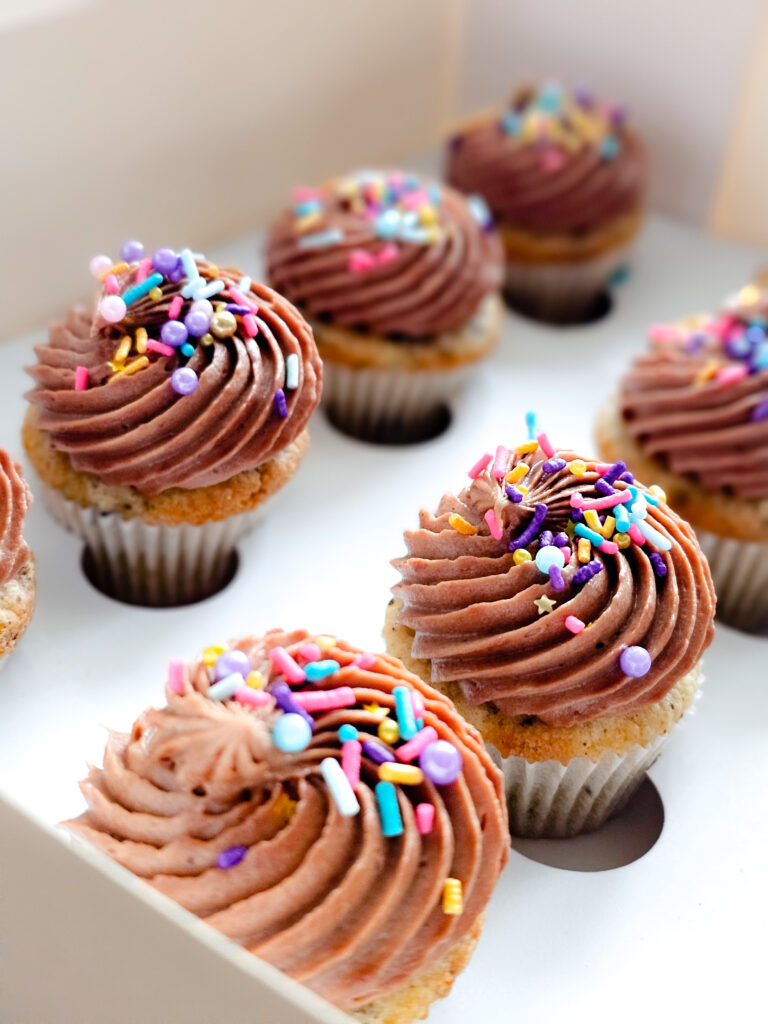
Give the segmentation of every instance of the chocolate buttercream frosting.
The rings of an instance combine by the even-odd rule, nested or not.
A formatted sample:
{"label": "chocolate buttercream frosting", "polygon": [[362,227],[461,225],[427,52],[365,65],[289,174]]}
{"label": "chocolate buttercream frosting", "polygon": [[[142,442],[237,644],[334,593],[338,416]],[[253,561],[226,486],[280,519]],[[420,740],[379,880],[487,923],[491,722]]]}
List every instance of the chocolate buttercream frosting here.
{"label": "chocolate buttercream frosting", "polygon": [[637,135],[627,124],[624,109],[600,104],[583,90],[570,93],[554,83],[537,90],[527,88],[518,90],[504,114],[479,118],[451,139],[447,160],[447,180],[458,189],[482,195],[499,221],[511,226],[535,232],[570,234],[595,230],[617,218],[641,210],[648,176],[644,149]]}
{"label": "chocolate buttercream frosting", "polygon": [[768,499],[768,293],[751,284],[740,291],[720,314],[690,318],[677,324],[655,325],[650,329],[650,349],[636,358],[620,382],[619,408],[627,430],[643,449],[677,474],[689,475],[714,492],[721,492],[749,500]]}
{"label": "chocolate buttercream frosting", "polygon": [[20,465],[12,460],[4,450],[0,449],[0,586],[13,579],[32,557],[29,547],[23,537],[24,518],[32,502],[31,493],[23,477]]}
{"label": "chocolate buttercream frosting", "polygon": [[[237,942],[343,1008],[354,1009],[405,984],[468,934],[482,913],[506,859],[508,839],[500,776],[475,730],[458,715],[452,704],[388,656],[367,654],[333,637],[275,631],[234,643],[229,650],[209,649],[194,664],[170,668],[166,707],[144,711],[128,734],[111,733],[101,769],[92,768],[81,786],[89,810],[67,825],[153,886]],[[455,763],[456,778],[449,782],[429,767],[429,754],[406,756],[405,725],[395,704],[404,695],[414,717],[413,729]],[[420,782],[390,785],[396,810],[385,818],[379,809],[380,761],[424,767]],[[286,750],[277,733],[289,718],[297,719],[296,701],[312,724],[301,749]],[[459,880],[464,907],[442,909],[446,879]],[[326,774],[329,760],[347,783],[342,800]],[[377,738],[381,721],[404,730],[399,740]],[[334,705],[321,711],[312,699]],[[354,755],[361,756],[357,780]]]}
{"label": "chocolate buttercream frosting", "polygon": [[490,703],[509,716],[535,716],[551,725],[566,725],[629,713],[661,699],[695,665],[712,639],[715,599],[708,566],[691,528],[668,507],[662,496],[636,483],[622,462],[611,466],[582,459],[572,451],[554,451],[542,434],[542,449],[535,440],[511,452],[501,447],[472,470],[474,480],[456,495],[444,494],[435,514],[422,510],[418,529],[405,531],[406,556],[393,562],[403,578],[393,591],[403,602],[398,621],[414,632],[412,656],[430,661],[433,682],[459,682],[466,699],[475,704]]}
{"label": "chocolate buttercream frosting", "polygon": [[396,338],[421,339],[463,327],[473,318],[485,297],[501,288],[503,255],[484,204],[467,200],[452,189],[417,175],[397,172],[361,172],[317,188],[297,190],[297,202],[280,216],[269,234],[266,253],[269,282],[311,316],[340,326]]}
{"label": "chocolate buttercream frosting", "polygon": [[75,308],[51,328],[48,342],[35,348],[39,363],[28,370],[37,385],[26,397],[37,409],[36,426],[49,433],[54,448],[68,455],[75,470],[92,473],[108,484],[130,485],[149,495],[174,487],[191,489],[221,482],[243,471],[255,469],[279,453],[301,433],[320,398],[322,370],[310,327],[291,303],[265,285],[253,283],[234,268],[219,268],[184,249],[180,255],[166,249],[147,259],[107,266],[100,270],[102,292],[95,310]]}

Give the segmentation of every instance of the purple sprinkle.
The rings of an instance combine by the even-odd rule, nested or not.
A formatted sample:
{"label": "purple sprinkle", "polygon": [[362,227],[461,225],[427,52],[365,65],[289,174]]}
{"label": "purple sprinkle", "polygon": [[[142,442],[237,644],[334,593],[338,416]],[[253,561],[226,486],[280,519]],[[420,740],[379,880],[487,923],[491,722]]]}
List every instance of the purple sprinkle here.
{"label": "purple sprinkle", "polygon": [[544,462],[541,467],[541,472],[543,473],[550,474],[561,470],[565,468],[567,463],[564,459],[558,457],[554,457]]}
{"label": "purple sprinkle", "polygon": [[553,541],[554,545],[561,547],[565,547],[569,545],[570,541],[567,533],[563,532],[560,532],[554,536]]}
{"label": "purple sprinkle", "polygon": [[768,419],[768,399],[764,399],[757,404],[753,409],[750,417],[752,421],[759,422]]}
{"label": "purple sprinkle", "polygon": [[590,90],[583,87],[579,87],[574,90],[573,96],[578,105],[585,109],[589,109],[593,105],[594,101],[593,95]]}
{"label": "purple sprinkle", "polygon": [[217,856],[217,865],[220,869],[225,870],[233,867],[240,863],[244,858],[248,849],[246,846],[235,846],[220,852]]}
{"label": "purple sprinkle", "polygon": [[552,532],[548,530],[544,530],[540,535],[539,539],[539,543],[541,547],[549,546],[553,545],[553,536]]}
{"label": "purple sprinkle", "polygon": [[703,333],[695,332],[690,334],[686,342],[685,347],[686,352],[693,354],[700,350],[705,345],[706,337]]}
{"label": "purple sprinkle", "polygon": [[362,750],[365,755],[375,762],[379,764],[396,761],[396,758],[384,745],[373,739],[368,739],[362,743]]}
{"label": "purple sprinkle", "polygon": [[284,419],[287,418],[288,414],[286,398],[283,389],[277,389],[274,396],[274,403],[280,417]]}
{"label": "purple sprinkle", "polygon": [[582,522],[584,518],[583,512],[581,509],[573,508],[571,510],[570,517],[573,522],[576,523]]}
{"label": "purple sprinkle", "polygon": [[565,589],[565,582],[560,567],[555,564],[549,567],[548,573],[551,584],[554,590],[559,591]]}
{"label": "purple sprinkle", "polygon": [[617,461],[603,474],[602,479],[606,484],[613,484],[627,469],[626,463],[622,461]]}
{"label": "purple sprinkle", "polygon": [[538,503],[535,507],[534,513],[530,522],[524,531],[516,538],[510,541],[508,549],[513,552],[519,548],[527,546],[537,533],[548,513],[548,506],[544,503]]}
{"label": "purple sprinkle", "polygon": [[593,560],[588,563],[577,570],[572,579],[575,585],[581,585],[587,582],[594,576],[598,574],[603,568],[602,562],[597,560]]}
{"label": "purple sprinkle", "polygon": [[245,315],[254,311],[250,306],[245,306],[233,303],[227,303],[225,307],[227,311],[237,315]]}
{"label": "purple sprinkle", "polygon": [[269,691],[272,695],[280,708],[287,713],[293,713],[298,714],[307,721],[314,732],[315,723],[311,715],[302,707],[296,701],[290,688],[286,682],[282,680],[277,680],[268,687]]}
{"label": "purple sprinkle", "polygon": [[517,503],[521,502],[523,498],[523,493],[516,488],[508,484],[505,489],[508,497],[514,502]]}
{"label": "purple sprinkle", "polygon": [[668,572],[667,566],[662,556],[659,552],[653,552],[649,555],[649,559],[657,576],[663,578],[667,576]]}
{"label": "purple sprinkle", "polygon": [[598,478],[594,486],[597,492],[605,496],[615,493],[615,489],[603,478]]}
{"label": "purple sprinkle", "polygon": [[609,113],[609,120],[611,124],[618,127],[626,122],[628,115],[627,107],[617,105],[610,108]]}
{"label": "purple sprinkle", "polygon": [[634,484],[635,480],[633,473],[627,470],[620,476],[620,480],[629,484]]}

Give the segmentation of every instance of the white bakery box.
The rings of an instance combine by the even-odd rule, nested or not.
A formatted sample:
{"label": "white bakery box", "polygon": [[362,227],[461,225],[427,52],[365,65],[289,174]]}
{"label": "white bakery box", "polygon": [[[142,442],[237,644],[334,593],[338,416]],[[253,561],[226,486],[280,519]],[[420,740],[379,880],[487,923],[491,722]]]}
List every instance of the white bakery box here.
{"label": "white bakery box", "polygon": [[[588,326],[554,330],[508,314],[501,348],[454,410],[450,428],[432,442],[407,448],[373,447],[342,437],[318,413],[311,422],[312,449],[261,528],[241,544],[239,572],[226,590],[200,605],[162,611],[123,606],[96,592],[81,572],[79,543],[50,520],[38,500],[26,530],[38,564],[38,606],[30,628],[0,676],[0,1023],[7,1024],[166,1024],[342,1022],[348,1017],[241,949],[55,825],[83,808],[76,783],[102,754],[106,726],[126,730],[144,706],[160,702],[168,657],[191,656],[208,643],[281,625],[336,633],[365,648],[381,649],[380,632],[403,529],[461,479],[480,452],[522,435],[524,410],[535,406],[553,441],[592,451],[592,415],[643,338],[648,323],[711,307],[766,260],[766,248],[714,239],[691,220],[766,243],[768,220],[755,190],[747,213],[734,198],[733,182],[751,183],[743,161],[753,153],[740,127],[766,83],[741,68],[764,68],[757,49],[767,40],[756,2],[729,9],[727,21],[689,0],[662,21],[662,0],[650,0],[636,12],[591,0],[519,10],[524,5],[396,0],[382,7],[329,0],[324,5],[218,2],[216,21],[260,42],[261,63],[232,60],[213,47],[182,0],[117,8],[97,0],[30,0],[0,8],[0,65],[18,86],[0,158],[0,193],[8,199],[0,283],[8,340],[0,349],[0,443],[19,457],[26,365],[43,321],[88,288],[87,259],[110,241],[137,234],[149,245],[198,243],[239,233],[266,217],[296,178],[403,156],[432,146],[455,111],[506,93],[514,66],[533,74],[578,75],[577,45],[593,80],[619,96],[623,81],[647,122],[660,155],[656,201],[690,223],[655,215],[639,244],[632,274],[605,318]],[[765,1020],[764,962],[768,936],[768,728],[767,641],[718,626],[697,711],[683,722],[630,808],[596,834],[569,841],[517,841],[492,900],[478,949],[448,998],[432,1007],[431,1024],[649,1021]],[[177,42],[163,53],[172,64],[181,49],[212,62],[227,87],[237,75],[263,75],[285,120],[300,126],[311,88],[293,89],[284,61],[322,63],[308,146],[284,143],[264,102],[219,110],[222,138],[234,146],[244,123],[262,126],[279,166],[261,163],[250,148],[235,149],[244,165],[238,194],[231,179],[209,188],[213,166],[177,176],[169,192],[138,185],[124,150],[108,169],[92,126],[56,111],[115,112],[117,101],[99,91],[130,47],[148,46],[147,38]],[[329,149],[321,105],[364,102],[377,110],[377,131],[357,123]],[[181,144],[180,111],[192,109],[183,91],[167,93],[162,124],[146,116],[143,145]],[[211,256],[259,273],[259,238],[250,235],[231,245],[207,246]],[[656,18],[669,34],[677,62],[636,58]],[[41,117],[49,127],[57,160],[37,161]],[[328,32],[328,23],[354,36],[356,93],[349,98],[349,38]],[[409,119],[383,117],[382,81]],[[139,108],[154,87],[125,68]],[[133,107],[119,105],[130,139],[143,139]],[[731,114],[745,76],[751,85],[736,128]],[[611,37],[611,48],[589,40],[601,24]],[[294,33],[291,48],[270,47],[268,27],[276,40]],[[690,152],[679,142],[684,119],[690,121]],[[212,95],[189,88],[206,111]],[[94,47],[94,24],[111,46]],[[245,192],[247,173],[265,187]],[[41,229],[30,232],[30,209]],[[716,63],[720,74],[698,73]]]}

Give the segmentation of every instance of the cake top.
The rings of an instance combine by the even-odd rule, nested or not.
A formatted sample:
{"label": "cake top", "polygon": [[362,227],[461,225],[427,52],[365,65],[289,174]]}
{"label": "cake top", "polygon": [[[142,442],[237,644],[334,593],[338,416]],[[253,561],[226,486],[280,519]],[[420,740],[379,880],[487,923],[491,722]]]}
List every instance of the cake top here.
{"label": "cake top", "polygon": [[675,473],[691,475],[708,488],[754,501],[768,497],[768,290],[751,283],[729,298],[719,314],[694,316],[671,324],[654,324],[649,330],[649,350],[636,358],[620,383],[620,411],[632,436],[648,454],[655,457]]}
{"label": "cake top", "polygon": [[508,835],[500,775],[474,729],[462,720],[449,701],[389,657],[363,652],[332,636],[276,631],[207,649],[189,666],[176,659],[170,661],[165,708],[145,711],[128,735],[111,735],[101,770],[93,769],[81,787],[90,808],[69,826],[210,924],[345,1009],[353,1009],[407,982],[468,934],[482,912],[507,857]]}
{"label": "cake top", "polygon": [[23,527],[26,514],[32,502],[32,495],[22,473],[21,466],[12,459],[5,450],[0,449],[0,587],[12,579],[32,558],[30,550],[23,536]]}
{"label": "cake top", "polygon": [[296,188],[293,203],[274,224],[266,244],[269,282],[312,316],[323,318],[332,324],[386,336],[425,338],[465,326],[478,310],[483,298],[501,287],[501,251],[486,204],[481,199],[467,199],[442,184],[419,175],[397,171],[361,171],[314,188]]}
{"label": "cake top", "polygon": [[468,471],[472,482],[457,495],[445,494],[434,515],[422,510],[419,529],[405,532],[407,555],[394,561],[403,578],[393,591],[404,602],[398,621],[414,631],[413,657],[430,659],[433,680],[459,682],[468,701],[478,704],[490,701],[506,715],[535,716],[552,725],[565,725],[633,711],[661,699],[698,660],[712,639],[715,598],[708,567],[691,528],[668,507],[662,490],[638,483],[622,461],[611,465],[588,460],[569,450],[556,450],[529,413],[530,440],[512,449],[501,446],[484,456]]}
{"label": "cake top", "polygon": [[92,258],[90,268],[101,289],[94,311],[72,309],[63,323],[52,326],[48,343],[37,347],[38,365],[28,370],[38,385],[27,397],[39,409],[37,425],[51,434],[54,446],[68,454],[75,469],[94,473],[109,483],[130,484],[150,494],[174,486],[189,488],[215,483],[262,464],[291,442],[303,429],[320,396],[321,366],[309,325],[287,300],[233,268],[220,268],[188,249],[161,248],[148,257],[138,240],[124,243],[118,263],[103,255]]}
{"label": "cake top", "polygon": [[508,225],[536,231],[567,232],[587,230],[639,209],[645,189],[646,172],[644,151],[635,133],[629,128],[627,110],[621,106],[601,102],[585,89],[568,90],[555,81],[537,88],[524,87],[515,92],[506,111],[474,119],[449,140],[448,180],[463,191],[477,191],[485,197],[494,213]]}

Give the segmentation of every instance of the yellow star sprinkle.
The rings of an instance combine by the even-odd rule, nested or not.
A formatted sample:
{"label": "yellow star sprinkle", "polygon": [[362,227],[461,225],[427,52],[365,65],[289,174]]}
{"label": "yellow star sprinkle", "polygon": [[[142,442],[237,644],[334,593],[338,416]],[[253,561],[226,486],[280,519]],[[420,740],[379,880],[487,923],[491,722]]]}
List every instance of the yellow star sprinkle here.
{"label": "yellow star sprinkle", "polygon": [[552,599],[545,595],[543,595],[538,599],[534,600],[534,603],[538,609],[539,615],[550,613],[557,603]]}
{"label": "yellow star sprinkle", "polygon": [[294,815],[297,807],[297,802],[291,798],[283,791],[275,802],[272,812],[275,819],[283,826],[289,823]]}
{"label": "yellow star sprinkle", "polygon": [[389,713],[389,709],[380,706],[374,702],[375,703],[363,704],[363,709],[378,718],[385,718]]}

